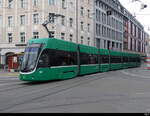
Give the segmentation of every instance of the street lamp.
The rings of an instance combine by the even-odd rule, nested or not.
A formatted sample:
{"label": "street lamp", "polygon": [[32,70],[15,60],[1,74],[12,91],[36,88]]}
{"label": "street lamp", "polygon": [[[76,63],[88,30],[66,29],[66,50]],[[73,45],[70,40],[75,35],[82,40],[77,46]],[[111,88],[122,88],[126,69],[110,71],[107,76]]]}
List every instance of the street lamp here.
{"label": "street lamp", "polygon": [[145,4],[141,4],[141,10],[147,8],[147,5]]}
{"label": "street lamp", "polygon": [[132,0],[132,2],[140,2],[141,4],[141,10],[142,10],[148,7],[147,5],[140,0]]}

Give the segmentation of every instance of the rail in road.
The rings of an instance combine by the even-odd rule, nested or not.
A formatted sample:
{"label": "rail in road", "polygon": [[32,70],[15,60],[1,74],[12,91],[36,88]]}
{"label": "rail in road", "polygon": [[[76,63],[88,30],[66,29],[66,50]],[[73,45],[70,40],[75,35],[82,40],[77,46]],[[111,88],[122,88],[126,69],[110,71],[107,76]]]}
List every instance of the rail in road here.
{"label": "rail in road", "polygon": [[[89,83],[93,81],[96,81],[103,78],[106,78],[106,75],[104,74],[99,75],[97,74],[93,74],[95,75],[91,75],[79,77],[72,79],[68,80],[51,82],[39,83],[32,83],[14,82],[14,79],[12,83],[11,79],[9,82],[4,81],[6,82],[3,85],[2,83],[3,88],[0,88],[0,93],[5,92],[7,92],[15,90],[15,91],[19,89],[25,88],[30,89],[30,87],[36,86],[39,85],[39,86],[45,84],[50,85],[49,87],[45,86],[47,87],[41,89],[37,89],[33,91],[23,93],[20,95],[15,97],[15,100],[11,101],[5,104],[7,104],[7,105],[1,108],[1,105],[0,108],[0,112],[6,111],[11,108],[21,104],[24,104],[32,102],[47,96],[51,96],[65,91],[79,86],[85,84]],[[38,93],[40,93],[41,94],[36,96],[34,95]],[[4,80],[0,80],[0,82],[2,81]],[[22,98],[24,99],[19,99]]]}
{"label": "rail in road", "polygon": [[[104,82],[109,85],[110,89],[112,88],[112,93],[106,93],[111,95],[114,91],[113,87],[115,86],[112,82],[107,80],[112,80],[117,82],[118,80],[122,80],[123,83],[117,83],[124,92],[124,88],[121,86],[125,86],[125,88],[128,88],[128,84],[127,82],[127,86],[123,85],[127,80],[135,82],[134,81],[134,80],[139,82],[142,83],[149,82],[150,80],[150,76],[147,75],[150,74],[148,70],[144,70],[143,68],[133,68],[135,69],[130,69],[124,70],[114,71],[103,73],[99,73],[91,75],[82,76],[72,79],[61,81],[51,81],[43,83],[32,83],[20,81],[17,77],[11,77],[13,78],[7,77],[1,77],[0,80],[0,112],[22,112],[27,111],[25,112],[31,111],[35,111],[38,107],[40,113],[40,106],[30,105],[32,106],[28,107],[29,104],[39,103],[45,99],[47,103],[51,102],[45,98],[51,98],[51,99],[56,96],[58,96],[61,98],[60,94],[67,93],[71,91],[76,90],[78,91],[83,88],[84,84],[87,88],[91,89],[93,87],[88,85],[97,82],[103,84],[100,82]],[[117,102],[118,98],[118,97],[124,100],[128,100],[128,98],[129,97],[125,98],[127,93],[119,93],[119,97],[117,94],[117,99],[112,99],[114,101],[112,102]],[[61,104],[59,105],[55,104],[51,104],[51,105],[47,107],[45,106],[46,109],[55,107],[57,110],[58,106],[63,106],[70,103],[65,103],[65,104]],[[104,99],[102,98],[104,93],[100,93],[101,96],[99,96],[95,97],[95,101],[99,99]],[[144,98],[149,100],[150,96],[149,97],[150,94],[146,94],[147,96],[143,98],[144,100]],[[141,94],[135,94],[138,95],[146,95],[141,93],[143,92],[137,92]],[[97,88],[100,90],[104,88],[102,84],[101,88]],[[90,100],[87,100],[86,103],[91,103]],[[103,100],[103,102],[105,102],[109,101],[109,100]],[[103,107],[103,105],[99,103],[100,107]],[[133,88],[129,88],[130,89],[126,91],[128,92]],[[85,102],[83,101],[82,100],[81,104]],[[146,93],[150,93],[150,92],[146,91]],[[113,108],[116,105],[112,105]],[[90,95],[84,95],[87,96],[92,96]],[[115,96],[113,95],[112,94],[112,98]],[[111,100],[110,98],[110,104],[111,102],[112,104]],[[131,96],[135,96],[134,94]],[[95,104],[97,103],[99,102],[95,102]],[[72,105],[74,103],[70,104],[72,103],[69,104]],[[72,107],[71,106],[67,106],[70,107]],[[106,109],[108,108],[103,108]],[[18,110],[21,109],[23,110]],[[31,110],[26,110],[29,109]]]}

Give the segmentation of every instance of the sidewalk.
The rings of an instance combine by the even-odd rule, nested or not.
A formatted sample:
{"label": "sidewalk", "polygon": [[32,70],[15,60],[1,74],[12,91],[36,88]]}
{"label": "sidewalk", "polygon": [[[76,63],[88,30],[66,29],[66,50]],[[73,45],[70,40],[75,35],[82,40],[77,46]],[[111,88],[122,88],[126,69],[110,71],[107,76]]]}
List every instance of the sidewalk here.
{"label": "sidewalk", "polygon": [[0,77],[18,77],[19,76],[19,72],[7,72],[3,70],[0,69]]}

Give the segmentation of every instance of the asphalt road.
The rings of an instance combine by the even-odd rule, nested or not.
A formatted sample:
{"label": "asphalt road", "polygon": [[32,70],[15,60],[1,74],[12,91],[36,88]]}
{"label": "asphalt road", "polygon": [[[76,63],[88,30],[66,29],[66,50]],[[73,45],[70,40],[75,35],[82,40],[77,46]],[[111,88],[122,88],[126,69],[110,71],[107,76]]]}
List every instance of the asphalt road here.
{"label": "asphalt road", "polygon": [[0,113],[61,113],[59,112],[66,113],[80,113],[84,112],[89,113],[127,113],[125,112],[132,113],[143,113],[150,112],[150,69],[149,71],[142,68],[133,68],[135,69],[130,69],[115,71],[104,73],[99,73],[91,75],[83,76],[68,80],[62,81],[57,81],[42,83],[32,83],[24,82],[20,81],[17,77],[8,77],[1,73],[0,76]]}

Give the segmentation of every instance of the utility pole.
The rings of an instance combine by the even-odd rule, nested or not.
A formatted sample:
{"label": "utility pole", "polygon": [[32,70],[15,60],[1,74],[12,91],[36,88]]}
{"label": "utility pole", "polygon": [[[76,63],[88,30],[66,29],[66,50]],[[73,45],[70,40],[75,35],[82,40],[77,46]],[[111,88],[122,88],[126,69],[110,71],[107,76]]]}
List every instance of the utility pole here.
{"label": "utility pole", "polygon": [[48,19],[42,24],[48,33],[49,38],[52,38],[54,33],[54,31],[51,31],[49,30],[47,25],[50,24],[54,23],[55,22],[55,18],[61,17],[65,17],[64,16],[60,14],[50,13],[49,14]]}

